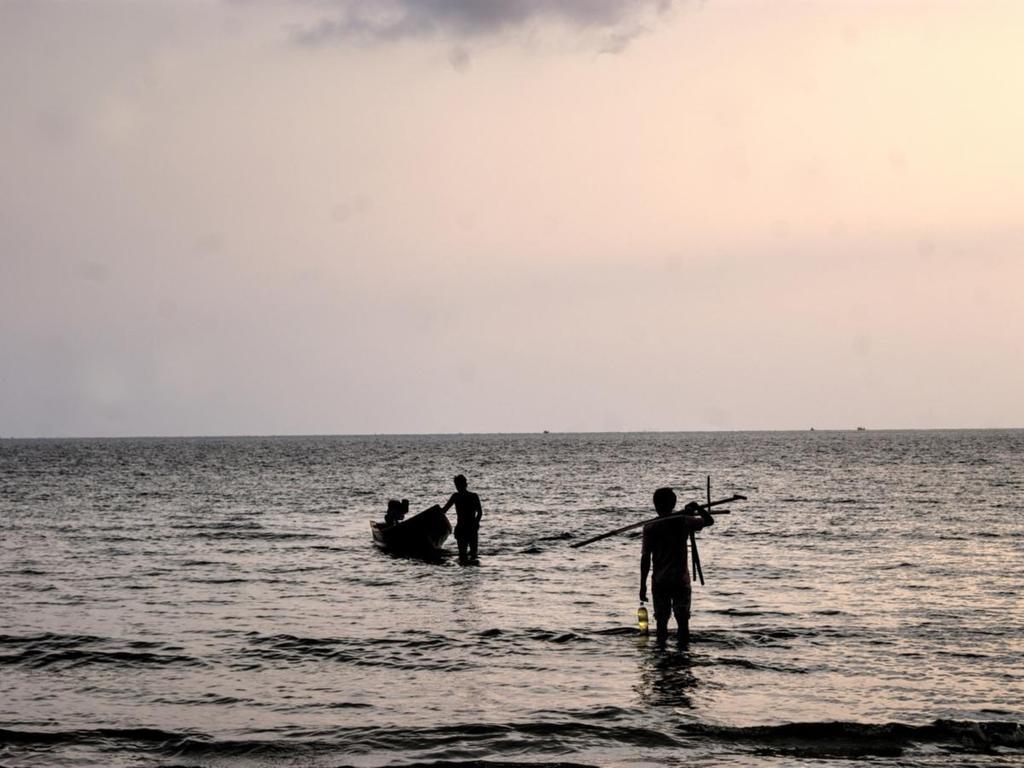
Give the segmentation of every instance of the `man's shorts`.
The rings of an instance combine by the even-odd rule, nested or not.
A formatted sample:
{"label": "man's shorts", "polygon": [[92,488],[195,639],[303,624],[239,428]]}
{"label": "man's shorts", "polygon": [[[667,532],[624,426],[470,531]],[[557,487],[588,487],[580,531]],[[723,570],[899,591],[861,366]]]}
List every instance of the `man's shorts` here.
{"label": "man's shorts", "polygon": [[667,622],[670,615],[674,614],[678,624],[687,623],[690,616],[692,596],[692,587],[688,584],[678,584],[664,585],[652,584],[652,601],[655,620],[659,623]]}

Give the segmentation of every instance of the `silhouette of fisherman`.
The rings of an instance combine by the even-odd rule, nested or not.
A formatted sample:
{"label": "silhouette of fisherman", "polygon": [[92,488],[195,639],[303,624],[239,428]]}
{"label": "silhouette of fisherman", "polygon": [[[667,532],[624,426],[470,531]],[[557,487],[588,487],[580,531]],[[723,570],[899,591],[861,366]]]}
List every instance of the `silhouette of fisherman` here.
{"label": "silhouette of fisherman", "polygon": [[[662,648],[667,641],[669,616],[675,614],[679,642],[684,645],[689,642],[689,622],[692,594],[691,579],[687,562],[687,541],[691,531],[696,531],[715,523],[708,511],[692,501],[684,508],[683,513],[664,520],[656,520],[644,526],[642,541],[640,603],[647,600],[647,578],[653,561],[653,573],[651,581],[657,642]],[[676,496],[671,488],[658,488],[652,496],[658,517],[665,517],[671,514],[676,504]]]}
{"label": "silhouette of fisherman", "polygon": [[407,515],[409,508],[409,504],[408,500],[404,499],[400,501],[393,499],[388,501],[387,510],[385,517],[385,523],[389,525],[400,522]]}
{"label": "silhouette of fisherman", "polygon": [[480,520],[482,516],[482,507],[477,494],[467,490],[467,480],[464,475],[460,474],[453,478],[456,489],[441,510],[445,512],[454,505],[457,513],[457,522],[454,533],[459,549],[459,561],[462,565],[477,560],[478,534]]}

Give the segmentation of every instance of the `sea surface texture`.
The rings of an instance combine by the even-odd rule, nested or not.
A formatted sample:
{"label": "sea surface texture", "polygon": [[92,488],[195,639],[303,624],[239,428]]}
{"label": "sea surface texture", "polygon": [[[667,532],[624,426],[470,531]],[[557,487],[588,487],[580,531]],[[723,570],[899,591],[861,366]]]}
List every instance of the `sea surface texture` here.
{"label": "sea surface texture", "polygon": [[[513,764],[718,766],[887,765],[897,766],[1024,766],[1024,431],[821,432],[0,441],[0,766],[339,766]],[[637,635],[639,539],[634,531],[574,550],[572,542],[652,515],[652,490],[671,484],[683,501],[703,498],[708,474],[716,497],[748,495],[698,537],[706,586],[694,586],[693,643],[688,653]],[[372,545],[368,520],[382,518],[388,497],[408,498],[414,511],[446,500],[454,473],[464,472],[484,503],[479,567],[460,567],[453,556],[435,564],[392,557]]]}

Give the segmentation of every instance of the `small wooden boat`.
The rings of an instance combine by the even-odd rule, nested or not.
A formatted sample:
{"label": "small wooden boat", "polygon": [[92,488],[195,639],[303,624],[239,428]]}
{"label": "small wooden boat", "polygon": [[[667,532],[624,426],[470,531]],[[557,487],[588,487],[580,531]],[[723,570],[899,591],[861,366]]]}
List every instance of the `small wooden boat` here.
{"label": "small wooden boat", "polygon": [[439,506],[435,505],[401,522],[390,524],[372,521],[370,525],[374,543],[392,553],[422,557],[435,557],[443,552],[443,544],[452,531],[452,527],[446,515]]}

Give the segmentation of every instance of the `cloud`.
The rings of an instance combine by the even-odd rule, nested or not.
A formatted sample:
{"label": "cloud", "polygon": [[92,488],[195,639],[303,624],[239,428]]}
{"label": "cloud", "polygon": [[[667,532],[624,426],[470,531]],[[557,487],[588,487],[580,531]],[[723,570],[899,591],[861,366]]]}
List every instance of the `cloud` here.
{"label": "cloud", "polygon": [[558,23],[581,32],[597,33],[603,37],[602,52],[620,52],[633,39],[647,29],[637,22],[640,18],[665,14],[672,7],[672,0],[327,0],[333,11],[318,21],[299,30],[296,37],[301,43],[313,45],[342,41],[383,43],[440,36],[462,40],[482,38],[523,30],[537,23],[549,22]]}
{"label": "cloud", "polygon": [[608,35],[600,50],[601,53],[612,54],[617,54],[622,52],[631,44],[633,40],[650,31],[646,26],[639,25],[612,30]]}
{"label": "cloud", "polygon": [[470,56],[468,51],[462,45],[455,45],[450,49],[448,57],[450,63],[453,69],[460,72],[468,70],[470,63]]}

